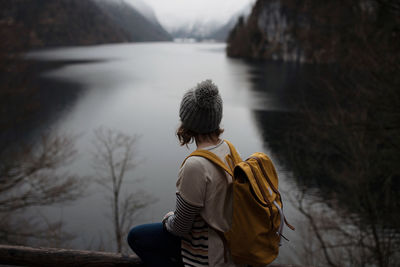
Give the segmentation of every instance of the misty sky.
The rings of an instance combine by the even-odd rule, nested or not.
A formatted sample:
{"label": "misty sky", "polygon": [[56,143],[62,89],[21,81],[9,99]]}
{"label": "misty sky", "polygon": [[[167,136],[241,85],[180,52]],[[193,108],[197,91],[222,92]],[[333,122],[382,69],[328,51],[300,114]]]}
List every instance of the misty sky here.
{"label": "misty sky", "polygon": [[167,27],[173,27],[182,24],[191,22],[200,18],[209,21],[225,22],[235,13],[242,9],[249,4],[254,2],[254,0],[144,0],[142,1],[153,8],[161,24]]}

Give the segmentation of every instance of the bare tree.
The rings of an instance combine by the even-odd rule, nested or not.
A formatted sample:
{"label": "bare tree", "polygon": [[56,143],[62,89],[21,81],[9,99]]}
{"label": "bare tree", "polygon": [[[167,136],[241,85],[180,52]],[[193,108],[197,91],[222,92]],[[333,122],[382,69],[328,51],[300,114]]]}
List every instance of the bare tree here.
{"label": "bare tree", "polygon": [[[96,172],[97,182],[105,188],[111,193],[110,203],[112,206],[112,218],[114,229],[115,240],[117,247],[117,251],[121,252],[123,248],[123,239],[132,225],[135,217],[139,211],[147,206],[155,200],[143,192],[139,191],[122,194],[123,183],[127,180],[127,174],[134,169],[137,163],[135,160],[135,145],[138,139],[136,135],[132,136],[110,129],[98,128],[95,132],[95,140],[94,138],[95,151],[93,155],[94,165]],[[137,178],[132,181],[138,181]]]}
{"label": "bare tree", "polygon": [[[378,227],[374,230],[369,224],[359,218],[358,214],[352,214],[333,202],[325,203],[327,201],[315,196],[307,197],[310,193],[305,189],[296,195],[292,195],[291,202],[300,212],[304,216],[302,224],[306,226],[303,230],[302,237],[304,240],[302,244],[302,250],[297,251],[303,260],[303,264],[309,265],[338,267],[341,266],[392,266],[399,261],[398,246],[398,235],[395,230]],[[378,257],[377,253],[381,253],[384,262]],[[373,231],[377,231],[376,235]]]}
{"label": "bare tree", "polygon": [[15,211],[15,210],[37,205],[46,205],[76,199],[81,193],[81,185],[82,181],[75,175],[71,175],[66,171],[59,173],[59,169],[71,163],[76,153],[73,144],[73,139],[69,137],[60,137],[42,136],[38,142],[33,145],[28,145],[20,147],[16,151],[12,152],[8,151],[8,155],[1,155],[2,160],[0,164],[0,212]]}
{"label": "bare tree", "polygon": [[[56,136],[44,135],[31,144],[20,144],[0,152],[0,158],[0,240],[7,243],[20,244],[25,244],[30,240],[34,239],[39,240],[43,239],[54,240],[59,237],[63,239],[70,239],[68,234],[61,231],[62,222],[50,222],[42,216],[39,218],[34,216],[28,219],[22,214],[29,208],[40,206],[56,204],[74,200],[80,196],[82,192],[82,185],[84,181],[77,176],[60,169],[65,168],[74,160],[76,153],[74,146],[74,138],[70,136]],[[52,236],[50,239],[50,232],[52,232]]]}

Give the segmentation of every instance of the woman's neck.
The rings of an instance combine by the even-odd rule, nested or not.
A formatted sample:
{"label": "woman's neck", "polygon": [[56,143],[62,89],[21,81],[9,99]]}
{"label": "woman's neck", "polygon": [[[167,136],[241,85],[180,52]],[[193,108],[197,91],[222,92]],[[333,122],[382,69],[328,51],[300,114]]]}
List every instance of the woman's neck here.
{"label": "woman's neck", "polygon": [[197,149],[202,149],[211,146],[215,146],[222,141],[221,140],[221,139],[217,137],[215,138],[196,138],[196,141]]}

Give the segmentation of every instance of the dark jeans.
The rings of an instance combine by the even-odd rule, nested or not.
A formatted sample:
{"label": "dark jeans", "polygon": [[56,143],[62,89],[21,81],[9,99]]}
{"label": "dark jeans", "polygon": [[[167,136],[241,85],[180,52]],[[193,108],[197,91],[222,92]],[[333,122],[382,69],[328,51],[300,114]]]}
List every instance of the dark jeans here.
{"label": "dark jeans", "polygon": [[181,255],[181,239],[173,235],[163,228],[162,223],[154,223],[152,224],[139,225],[131,229],[128,235],[128,243],[132,250],[137,254],[147,267],[183,267]]}

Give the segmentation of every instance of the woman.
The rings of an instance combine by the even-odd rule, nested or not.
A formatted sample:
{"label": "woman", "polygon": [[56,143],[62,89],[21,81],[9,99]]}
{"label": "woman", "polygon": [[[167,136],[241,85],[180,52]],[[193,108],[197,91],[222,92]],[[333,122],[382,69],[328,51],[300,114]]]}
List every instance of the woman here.
{"label": "woman", "polygon": [[[205,158],[193,156],[188,158],[180,168],[177,184],[176,203],[176,210],[165,215],[162,223],[149,224],[136,227],[131,230],[128,237],[128,243],[133,250],[148,267],[173,266],[236,266],[229,257],[224,260],[224,244],[216,231],[226,232],[231,227],[232,209],[232,178],[221,169]],[[225,157],[230,153],[229,146],[219,137],[223,131],[220,127],[222,116],[222,99],[215,84],[210,79],[200,83],[194,88],[185,93],[181,102],[179,115],[181,120],[181,125],[177,131],[177,135],[181,145],[187,145],[194,141],[198,149],[208,150],[219,156],[226,164]]]}

